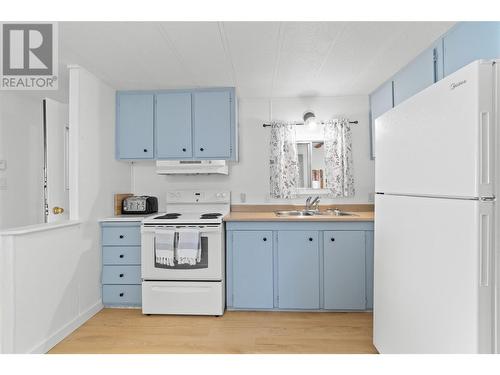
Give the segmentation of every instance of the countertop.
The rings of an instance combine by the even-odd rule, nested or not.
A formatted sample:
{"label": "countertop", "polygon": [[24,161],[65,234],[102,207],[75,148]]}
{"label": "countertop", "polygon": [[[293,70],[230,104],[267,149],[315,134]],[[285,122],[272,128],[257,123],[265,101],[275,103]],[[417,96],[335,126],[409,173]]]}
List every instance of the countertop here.
{"label": "countertop", "polygon": [[154,216],[159,214],[157,213],[153,213],[155,214],[139,215],[117,215],[108,217],[101,219],[98,220],[98,222],[140,222],[146,218],[150,216]]}
{"label": "countertop", "polygon": [[374,221],[374,211],[358,212],[353,212],[353,216],[318,215],[316,216],[288,216],[282,217],[278,216],[273,212],[265,212],[261,211],[249,212],[237,212],[233,211],[224,217],[224,221],[280,221],[319,222],[331,221],[352,222],[359,222]]}

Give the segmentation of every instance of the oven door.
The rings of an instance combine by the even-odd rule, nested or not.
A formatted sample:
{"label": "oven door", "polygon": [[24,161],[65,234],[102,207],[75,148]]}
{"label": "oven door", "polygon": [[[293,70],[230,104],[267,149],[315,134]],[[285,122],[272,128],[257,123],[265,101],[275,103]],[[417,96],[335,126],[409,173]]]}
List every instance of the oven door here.
{"label": "oven door", "polygon": [[[143,225],[141,229],[142,234],[141,239],[141,268],[143,280],[201,280],[205,281],[214,280],[223,280],[224,249],[223,230],[222,225],[213,225],[199,226],[181,225],[149,226]],[[180,232],[184,229],[199,229],[201,241],[201,256],[200,261],[193,265],[185,264],[179,264],[175,260],[173,266],[169,266],[162,264],[158,264],[155,260],[155,234],[157,230],[170,230]]]}

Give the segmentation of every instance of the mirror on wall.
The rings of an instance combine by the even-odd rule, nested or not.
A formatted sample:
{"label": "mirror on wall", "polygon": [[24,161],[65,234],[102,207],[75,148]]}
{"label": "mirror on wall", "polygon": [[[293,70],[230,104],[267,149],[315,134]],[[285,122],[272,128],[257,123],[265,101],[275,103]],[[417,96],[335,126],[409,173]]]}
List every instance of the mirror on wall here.
{"label": "mirror on wall", "polygon": [[310,141],[297,141],[298,162],[299,168],[299,181],[298,188],[303,190],[318,189],[325,189],[324,174],[325,169],[324,152],[324,142],[320,140]]}

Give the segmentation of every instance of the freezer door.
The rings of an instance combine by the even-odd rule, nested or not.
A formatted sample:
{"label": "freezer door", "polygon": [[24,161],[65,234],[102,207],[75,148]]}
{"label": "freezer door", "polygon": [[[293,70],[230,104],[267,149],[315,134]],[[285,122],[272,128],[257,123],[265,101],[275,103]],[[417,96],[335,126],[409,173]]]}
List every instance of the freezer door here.
{"label": "freezer door", "polygon": [[492,274],[493,204],[478,201],[377,195],[375,205],[374,300],[374,344],[380,353],[491,353],[493,349]]}
{"label": "freezer door", "polygon": [[494,65],[490,62],[481,62],[477,61],[463,68],[405,101],[376,119],[376,191],[388,193],[461,197],[493,196],[492,188],[494,165],[494,138],[495,124],[493,108],[493,77]]}

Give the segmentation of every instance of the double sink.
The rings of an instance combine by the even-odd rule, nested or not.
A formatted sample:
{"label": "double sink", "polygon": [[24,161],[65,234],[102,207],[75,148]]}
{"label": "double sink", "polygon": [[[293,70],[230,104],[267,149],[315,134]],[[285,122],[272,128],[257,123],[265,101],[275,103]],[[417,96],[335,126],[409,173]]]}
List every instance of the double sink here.
{"label": "double sink", "polygon": [[317,210],[313,210],[305,209],[303,210],[285,210],[275,211],[276,216],[283,217],[288,217],[293,216],[297,217],[302,216],[320,216],[324,215],[329,216],[359,216],[355,214],[337,209],[327,209],[323,211]]}

